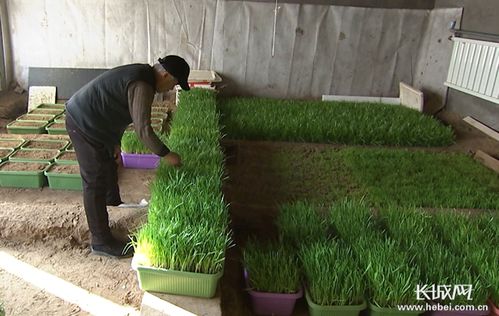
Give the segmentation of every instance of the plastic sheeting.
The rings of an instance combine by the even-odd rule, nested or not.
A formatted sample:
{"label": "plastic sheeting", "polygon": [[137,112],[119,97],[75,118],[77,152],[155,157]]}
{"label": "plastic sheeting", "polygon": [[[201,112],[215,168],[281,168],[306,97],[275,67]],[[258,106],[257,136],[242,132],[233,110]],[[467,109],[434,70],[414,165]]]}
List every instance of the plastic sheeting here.
{"label": "plastic sheeting", "polygon": [[441,34],[449,36],[448,26],[451,20],[460,21],[461,9],[418,10],[362,8],[303,4],[279,4],[276,16],[274,3],[210,0],[68,0],[64,1],[48,0],[7,0],[16,80],[26,87],[28,67],[65,67],[108,68],[132,62],[153,63],[165,54],[177,54],[185,57],[194,69],[213,69],[222,76],[226,85],[225,92],[231,94],[294,98],[317,98],[324,94],[375,96],[398,96],[398,85],[401,80],[421,88],[428,79],[437,91],[444,81],[449,59],[440,58],[429,68],[428,58],[437,54],[450,56],[451,45],[434,45],[435,35],[443,41]]}

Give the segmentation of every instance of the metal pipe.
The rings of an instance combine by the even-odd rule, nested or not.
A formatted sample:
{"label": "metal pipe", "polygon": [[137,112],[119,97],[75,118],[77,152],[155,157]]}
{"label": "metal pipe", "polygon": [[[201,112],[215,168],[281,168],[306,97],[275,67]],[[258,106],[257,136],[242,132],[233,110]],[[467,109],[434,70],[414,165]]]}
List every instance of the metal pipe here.
{"label": "metal pipe", "polygon": [[275,1],[274,15],[273,30],[272,43],[272,47],[271,56],[274,57],[275,53],[275,46],[276,28],[277,19],[278,5],[278,0]]}
{"label": "metal pipe", "polygon": [[454,29],[455,25],[455,22],[451,24],[451,29],[449,30],[453,33],[455,37],[460,37],[478,40],[482,39],[486,39],[490,41],[492,41],[499,42],[499,35],[490,33],[472,31],[460,30]]}

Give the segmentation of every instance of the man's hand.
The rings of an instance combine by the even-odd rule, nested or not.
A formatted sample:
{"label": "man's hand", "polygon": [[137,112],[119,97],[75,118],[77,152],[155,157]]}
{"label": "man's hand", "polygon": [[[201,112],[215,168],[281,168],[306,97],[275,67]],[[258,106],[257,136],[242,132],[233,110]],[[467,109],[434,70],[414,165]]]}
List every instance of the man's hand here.
{"label": "man's hand", "polygon": [[165,156],[163,158],[168,164],[172,166],[179,167],[182,165],[181,161],[181,157],[176,153],[174,152],[170,152]]}
{"label": "man's hand", "polygon": [[114,156],[115,162],[119,165],[123,164],[122,163],[121,156],[121,149],[120,145],[115,145],[114,150]]}

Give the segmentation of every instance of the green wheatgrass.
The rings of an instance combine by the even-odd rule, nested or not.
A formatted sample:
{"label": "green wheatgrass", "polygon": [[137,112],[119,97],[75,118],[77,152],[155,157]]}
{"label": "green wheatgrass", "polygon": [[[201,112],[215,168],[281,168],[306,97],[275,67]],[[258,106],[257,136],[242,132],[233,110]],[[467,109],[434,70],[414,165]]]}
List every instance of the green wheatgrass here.
{"label": "green wheatgrass", "polygon": [[306,286],[312,300],[316,304],[326,306],[335,306],[358,305],[364,301],[365,283],[361,271],[350,247],[342,243],[332,240],[323,240],[310,244],[302,245],[299,256],[305,277]]}
{"label": "green wheatgrass", "polygon": [[326,219],[320,216],[313,205],[304,201],[301,201],[280,206],[280,212],[277,219],[277,224],[280,237],[283,243],[294,245],[296,246],[309,243],[328,239],[327,224]]}
{"label": "green wheatgrass", "polygon": [[371,145],[426,146],[445,146],[453,143],[454,134],[451,128],[443,125],[433,118],[411,109],[394,105],[369,103],[281,100],[262,98],[237,98],[221,98],[218,105],[222,114],[222,125],[229,138],[237,139],[287,141]]}
{"label": "green wheatgrass", "polygon": [[282,293],[294,293],[298,291],[300,287],[300,278],[298,262],[293,250],[289,247],[277,242],[260,243],[255,240],[250,239],[246,244],[243,250],[243,258],[244,266],[248,274],[249,280],[249,286],[252,290],[261,292]]}
{"label": "green wheatgrass", "polygon": [[[162,161],[157,170],[156,177],[151,186],[151,199],[149,205],[148,222],[136,232],[134,246],[136,255],[140,264],[168,269],[213,274],[223,270],[226,249],[232,245],[231,233],[228,227],[229,219],[227,206],[224,202],[222,193],[223,165],[223,157],[219,143],[218,118],[216,114],[215,97],[196,88],[189,93],[181,94],[178,108],[172,119],[170,133],[164,140],[171,150],[179,153],[182,158],[182,168],[171,167]],[[184,132],[186,126],[195,127],[190,134]]]}
{"label": "green wheatgrass", "polygon": [[367,198],[371,204],[379,207],[391,204],[402,206],[412,206],[438,208],[462,208],[499,209],[499,178],[495,174],[464,154],[450,153],[437,153],[399,149],[347,148],[340,152],[344,159],[344,163],[348,166],[355,179],[367,194]]}

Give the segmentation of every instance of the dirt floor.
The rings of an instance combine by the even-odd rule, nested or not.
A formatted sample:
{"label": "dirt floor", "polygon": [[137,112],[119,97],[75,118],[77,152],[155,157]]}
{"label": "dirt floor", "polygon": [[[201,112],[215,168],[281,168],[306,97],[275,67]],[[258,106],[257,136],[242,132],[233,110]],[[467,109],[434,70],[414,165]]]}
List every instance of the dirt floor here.
{"label": "dirt floor", "polygon": [[[88,246],[88,230],[82,204],[81,192],[52,190],[48,188],[38,189],[18,189],[0,188],[0,252],[5,252],[33,266],[50,273],[86,290],[119,304],[140,308],[142,293],[138,286],[136,276],[130,265],[130,259],[114,260],[91,255]],[[291,179],[280,177],[281,162],[273,158],[286,156],[287,151],[299,152],[303,160],[318,159],[328,159],[320,155],[323,149],[337,148],[330,145],[224,141],[223,146],[226,154],[228,177],[224,189],[225,198],[230,204],[231,224],[235,234],[236,246],[228,250],[225,272],[221,282],[222,310],[224,315],[252,315],[248,297],[245,293],[241,270],[240,247],[249,235],[257,235],[261,238],[274,238],[276,234],[273,220],[277,214],[277,205],[302,197],[326,196],[330,193],[332,198],[341,191],[319,189],[312,192],[302,183],[309,181],[335,182],[331,174],[314,174],[313,170],[301,170],[297,167],[295,176]],[[0,269],[0,300],[4,305],[8,315],[87,315],[79,307],[65,302],[46,292],[30,285]],[[468,153],[480,149],[499,158],[499,144],[468,126],[454,115],[441,113],[441,119],[456,126],[457,143],[444,150],[456,151]],[[154,175],[154,171],[122,169],[120,173],[120,185],[123,199],[127,202],[137,202],[144,198],[149,199],[148,186]],[[110,207],[110,218],[114,233],[122,236],[138,227],[146,218],[147,209],[121,209]],[[306,315],[306,303],[303,299],[298,302],[295,315]],[[10,119],[0,120],[0,131]],[[299,162],[287,161],[289,167],[298,166]]]}

